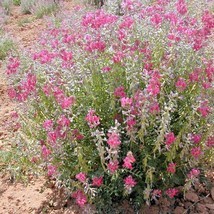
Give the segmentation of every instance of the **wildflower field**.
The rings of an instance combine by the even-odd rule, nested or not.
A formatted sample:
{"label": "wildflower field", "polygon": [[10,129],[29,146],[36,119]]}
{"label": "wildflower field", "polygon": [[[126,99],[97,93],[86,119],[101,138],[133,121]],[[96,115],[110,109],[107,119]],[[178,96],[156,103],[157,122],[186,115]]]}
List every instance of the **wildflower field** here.
{"label": "wildflower field", "polygon": [[[13,47],[4,51],[4,76],[7,82],[7,93],[15,107],[11,114],[11,122],[17,131],[10,139],[11,148],[1,151],[3,165],[2,172],[9,172],[15,181],[20,178],[28,181],[30,176],[36,177],[45,176],[46,181],[64,192],[66,199],[78,205],[78,213],[200,213],[214,213],[214,181],[213,177],[214,149],[214,98],[213,81],[214,77],[213,48],[214,9],[211,1],[185,0],[109,0],[90,2],[92,5],[82,3],[75,4],[70,11],[65,12],[57,1],[33,2],[28,9],[37,19],[52,13],[45,19],[47,24],[45,29],[41,30],[40,35],[31,47],[15,51]],[[20,7],[25,14],[27,3],[20,1]],[[26,20],[19,23],[22,28],[28,22]],[[52,213],[43,209],[37,213]],[[6,0],[1,2],[4,9]],[[6,16],[11,11],[6,8]],[[69,213],[76,213],[70,209]]]}

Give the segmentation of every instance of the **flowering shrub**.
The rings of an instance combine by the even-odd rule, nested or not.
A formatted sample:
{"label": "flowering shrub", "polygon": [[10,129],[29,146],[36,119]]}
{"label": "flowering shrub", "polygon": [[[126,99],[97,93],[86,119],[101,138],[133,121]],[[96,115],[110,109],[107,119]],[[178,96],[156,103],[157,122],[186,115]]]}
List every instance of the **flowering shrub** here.
{"label": "flowering shrub", "polygon": [[56,0],[37,0],[39,1],[31,0],[21,0],[21,2],[20,4],[22,13],[25,14],[31,13],[35,15],[37,19],[38,18],[42,18],[45,15],[54,14],[59,8],[59,2]]}
{"label": "flowering shrub", "polygon": [[69,188],[72,196],[81,207],[88,203],[95,203],[102,214],[114,203],[128,198],[138,208],[143,200],[150,201],[163,195],[172,198],[179,194],[178,186],[192,183],[203,171],[202,163],[212,161],[214,141],[212,120],[213,116],[213,78],[214,70],[209,40],[214,24],[214,18],[209,11],[199,11],[193,2],[188,6],[184,0],[171,1],[159,0],[152,5],[146,6],[136,1],[124,0],[121,5],[124,15],[120,16],[113,15],[101,10],[85,12],[83,8],[77,8],[71,18],[65,19],[59,28],[51,27],[44,33],[40,41],[41,46],[33,52],[31,59],[10,58],[6,71],[11,81],[11,87],[8,92],[10,97],[20,102],[20,116],[21,129],[26,135],[25,139],[31,139],[32,148],[27,150],[29,159],[34,158],[34,163],[44,168],[50,178],[56,179]]}

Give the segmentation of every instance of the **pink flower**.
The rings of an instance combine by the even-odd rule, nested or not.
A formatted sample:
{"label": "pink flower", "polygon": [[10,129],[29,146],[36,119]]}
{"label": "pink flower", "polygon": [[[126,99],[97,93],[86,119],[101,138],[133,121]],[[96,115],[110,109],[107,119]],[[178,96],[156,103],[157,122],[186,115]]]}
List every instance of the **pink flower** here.
{"label": "pink flower", "polygon": [[118,52],[114,54],[112,59],[114,63],[120,63],[121,61],[125,56],[123,52]]}
{"label": "pink flower", "polygon": [[63,128],[62,126],[57,126],[55,130],[55,132],[58,137],[59,138],[65,139],[64,138],[66,137],[67,133]]}
{"label": "pink flower", "polygon": [[212,147],[214,144],[214,135],[213,137],[209,137],[206,143],[207,147]]}
{"label": "pink flower", "polygon": [[55,99],[56,99],[59,104],[61,100],[62,101],[64,98],[64,93],[60,88],[56,87],[54,87],[53,91],[55,92],[53,92]]}
{"label": "pink flower", "polygon": [[43,122],[43,127],[46,131],[50,131],[52,129],[53,125],[53,121],[51,120],[45,120],[44,124]]}
{"label": "pink flower", "polygon": [[207,28],[210,29],[214,28],[214,17],[212,13],[210,11],[206,10],[205,12],[204,10],[204,13],[202,17],[202,21]]}
{"label": "pink flower", "polygon": [[177,24],[179,20],[177,16],[178,15],[172,12],[167,13],[165,15],[165,19],[170,21],[170,24],[174,26],[177,25]]}
{"label": "pink flower", "polygon": [[176,8],[179,14],[180,13],[181,15],[185,15],[187,12],[187,8],[186,4],[184,0],[178,0],[176,4]]}
{"label": "pink flower", "polygon": [[177,194],[179,191],[177,189],[173,188],[168,188],[170,189],[166,190],[166,194],[171,198],[174,198]]}
{"label": "pink flower", "polygon": [[47,97],[48,96],[51,94],[51,87],[47,84],[46,83],[43,87],[43,91]]}
{"label": "pink flower", "polygon": [[74,177],[80,181],[80,182],[84,183],[86,180],[86,174],[82,172],[81,172]]}
{"label": "pink flower", "polygon": [[87,202],[87,198],[83,191],[82,190],[78,190],[75,192],[73,192],[71,196],[76,199],[76,203],[81,207],[83,207]]}
{"label": "pink flower", "polygon": [[62,61],[67,61],[65,62],[70,61],[74,58],[73,57],[72,52],[66,52],[64,49],[62,52],[61,50],[60,57],[64,60]]}
{"label": "pink flower", "polygon": [[197,158],[201,157],[199,156],[202,155],[202,152],[200,147],[194,147],[196,148],[192,148],[191,151],[191,155],[196,158]]}
{"label": "pink flower", "polygon": [[15,119],[19,118],[19,116],[17,112],[15,111],[16,112],[12,112],[11,115],[12,118]]}
{"label": "pink flower", "polygon": [[51,152],[44,144],[41,149],[42,155],[44,159],[47,159],[48,157],[51,153]]}
{"label": "pink flower", "polygon": [[160,108],[158,102],[155,102],[150,106],[149,111],[151,114],[156,114],[160,112]]}
{"label": "pink flower", "polygon": [[128,190],[134,187],[137,183],[130,174],[129,176],[124,179],[124,184],[126,189],[128,189]]}
{"label": "pink flower", "polygon": [[207,117],[207,116],[211,111],[210,112],[210,107],[208,106],[206,102],[202,103],[201,105],[197,110],[201,113],[202,117]]}
{"label": "pink flower", "polygon": [[154,24],[156,26],[162,23],[162,16],[159,14],[157,13],[153,15],[150,20],[151,20],[152,24]]}
{"label": "pink flower", "polygon": [[50,145],[55,146],[56,144],[56,142],[59,136],[58,135],[56,131],[51,131],[53,132],[48,132],[48,141],[52,144]]}
{"label": "pink flower", "polygon": [[204,89],[208,89],[212,87],[211,83],[205,82],[203,82],[202,85]]}
{"label": "pink flower", "polygon": [[70,108],[70,106],[74,104],[75,100],[76,99],[72,96],[68,97],[63,98],[60,102],[60,106],[61,104],[62,109],[66,109]]}
{"label": "pink flower", "polygon": [[124,161],[123,167],[128,169],[132,169],[133,168],[132,165],[136,160],[133,155],[131,151],[130,150],[127,154],[127,155],[123,161]]}
{"label": "pink flower", "polygon": [[47,166],[48,174],[49,178],[50,177],[54,175],[56,172],[56,167],[50,164]]}
{"label": "pink flower", "polygon": [[154,189],[156,190],[153,190],[152,195],[154,197],[161,197],[162,193],[162,191],[158,189]]}
{"label": "pink flower", "polygon": [[70,120],[64,115],[63,114],[57,122],[57,123],[63,127],[68,127],[70,124]]}
{"label": "pink flower", "polygon": [[7,66],[7,73],[8,75],[17,73],[18,70],[17,69],[19,68],[20,64],[20,60],[19,59],[14,57],[15,58],[11,57],[9,59],[9,64]]}
{"label": "pink flower", "polygon": [[123,96],[120,100],[121,102],[121,106],[124,108],[131,105],[132,103],[132,98],[124,97]]}
{"label": "pink flower", "polygon": [[167,172],[172,173],[170,174],[174,174],[176,171],[176,164],[174,163],[169,163],[168,167],[167,168]]}
{"label": "pink flower", "polygon": [[191,73],[189,74],[189,78],[191,82],[199,82],[199,75],[200,69],[196,69]]}
{"label": "pink flower", "polygon": [[175,142],[176,138],[173,132],[171,132],[165,135],[166,140],[165,143],[168,147],[169,146]]}
{"label": "pink flower", "polygon": [[120,86],[116,88],[114,92],[114,94],[116,97],[120,97],[121,98],[126,97],[126,94],[124,90],[125,90],[123,86]]}
{"label": "pink flower", "polygon": [[80,132],[78,129],[74,129],[72,132],[72,140],[75,140],[73,139],[78,140],[82,140],[84,137]]}
{"label": "pink flower", "polygon": [[33,156],[31,160],[32,163],[37,163],[39,159],[37,156]]}
{"label": "pink flower", "polygon": [[184,91],[187,86],[187,84],[183,78],[179,77],[179,78],[175,85],[176,85],[177,88],[180,92]]}
{"label": "pink flower", "polygon": [[108,73],[111,69],[111,67],[107,66],[105,67],[103,67],[102,70],[104,73]]}
{"label": "pink flower", "polygon": [[24,85],[23,83],[23,88],[24,88],[28,91],[34,91],[36,87],[36,81],[37,83],[36,76],[36,75],[29,73],[27,75],[27,79],[25,83]]}
{"label": "pink flower", "polygon": [[121,143],[120,139],[119,138],[119,134],[115,132],[111,133],[108,133],[108,138],[107,143],[110,147],[115,148],[117,148]]}
{"label": "pink flower", "polygon": [[100,28],[106,25],[108,25],[115,22],[118,19],[117,16],[111,15],[112,14],[103,13],[105,12],[101,10],[97,10],[97,11],[89,13],[88,13],[83,17],[82,22],[82,26],[87,27],[91,26],[90,27],[98,30]]}
{"label": "pink flower", "polygon": [[15,89],[13,88],[9,88],[7,91],[8,95],[10,98],[11,99],[12,99],[16,98],[17,94]]}
{"label": "pink flower", "polygon": [[92,179],[92,185],[95,186],[100,187],[103,183],[103,177],[95,177],[93,178]]}
{"label": "pink flower", "polygon": [[189,173],[187,176],[188,176],[188,178],[192,179],[196,177],[200,174],[200,170],[198,169],[193,168]]}
{"label": "pink flower", "polygon": [[119,163],[116,159],[115,161],[110,161],[107,166],[108,170],[113,174],[119,167]]}
{"label": "pink flower", "polygon": [[202,39],[197,39],[199,38],[195,39],[194,38],[193,49],[193,50],[197,51],[201,49],[203,47],[203,43]]}
{"label": "pink flower", "polygon": [[191,138],[194,143],[197,144],[201,141],[201,135],[199,134],[193,134]]}
{"label": "pink flower", "polygon": [[124,28],[122,29],[127,28],[129,29],[133,26],[134,22],[133,18],[130,16],[122,18],[124,19],[120,25],[119,28],[121,29]]}
{"label": "pink flower", "polygon": [[158,95],[160,92],[160,88],[161,84],[160,82],[161,76],[159,71],[156,70],[151,72],[153,73],[151,74],[152,76],[150,80],[149,81],[148,88],[147,86],[148,93],[151,93],[153,95]]}
{"label": "pink flower", "polygon": [[127,121],[128,130],[132,130],[136,124],[136,120],[132,117],[129,117],[128,116]]}
{"label": "pink flower", "polygon": [[95,110],[89,110],[89,111],[85,119],[87,120],[85,121],[87,121],[90,128],[94,128],[98,126],[100,123],[100,118],[95,114]]}

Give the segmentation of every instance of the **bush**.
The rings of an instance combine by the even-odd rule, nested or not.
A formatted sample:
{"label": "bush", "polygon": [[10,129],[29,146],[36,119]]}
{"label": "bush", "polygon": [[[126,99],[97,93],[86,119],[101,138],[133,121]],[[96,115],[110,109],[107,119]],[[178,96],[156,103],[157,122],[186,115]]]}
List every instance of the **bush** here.
{"label": "bush", "polygon": [[59,8],[59,4],[57,3],[53,0],[40,0],[36,2],[32,8],[32,12],[37,18],[41,18],[45,15],[47,15],[54,14]]}
{"label": "bush", "polygon": [[11,12],[11,8],[13,3],[12,0],[3,0],[0,2],[7,15],[9,15]]}
{"label": "bush", "polygon": [[10,52],[15,50],[15,45],[13,41],[8,37],[7,36],[0,33],[1,34],[0,37],[0,60],[2,60],[6,58],[9,53]]}
{"label": "bush", "polygon": [[47,15],[54,14],[59,8],[59,3],[54,0],[37,0],[39,1],[32,0],[28,1],[24,0],[22,0],[21,5],[22,11],[24,14],[29,13],[35,14],[36,18],[41,18],[45,15]]}
{"label": "bush", "polygon": [[32,7],[35,2],[35,0],[21,0],[21,5],[20,3],[21,11],[23,14],[30,14],[32,9]]}
{"label": "bush", "polygon": [[170,2],[161,0],[151,6],[145,7],[140,3],[135,1],[123,1],[122,8],[124,16],[116,16],[100,10],[86,12],[80,8],[58,28],[50,28],[41,38],[41,46],[33,55],[31,60],[23,56],[24,62],[17,58],[10,58],[7,68],[7,73],[11,80],[10,97],[20,101],[20,133],[25,133],[24,139],[30,139],[31,144],[25,144],[24,140],[19,143],[28,158],[45,169],[49,177],[57,180],[57,183],[65,186],[72,192],[72,196],[81,207],[88,202],[97,205],[98,212],[105,213],[111,209],[113,203],[126,199],[130,200],[135,208],[139,208],[144,200],[148,202],[155,200],[162,195],[172,198],[179,194],[177,187],[183,185],[185,191],[204,171],[206,166],[213,162],[213,147],[214,143],[212,102],[214,69],[212,59],[212,51],[208,43],[214,24],[214,19],[209,11],[200,11],[192,1],[191,7],[182,0]]}
{"label": "bush", "polygon": [[21,0],[13,0],[13,4],[17,6],[19,6],[21,4]]}

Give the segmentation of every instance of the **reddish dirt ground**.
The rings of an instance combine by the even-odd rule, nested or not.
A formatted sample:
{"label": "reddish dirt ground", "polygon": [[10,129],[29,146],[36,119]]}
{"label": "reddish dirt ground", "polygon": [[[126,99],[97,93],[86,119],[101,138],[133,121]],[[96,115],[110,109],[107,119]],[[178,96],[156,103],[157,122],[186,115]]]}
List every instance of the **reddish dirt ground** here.
{"label": "reddish dirt ground", "polygon": [[[24,214],[43,213],[58,214],[62,213],[67,214],[93,213],[88,206],[86,211],[81,210],[61,191],[46,185],[46,179],[42,177],[32,179],[30,183],[26,185],[19,183],[12,183],[10,179],[9,175],[3,175],[0,179],[0,214]],[[186,195],[185,199],[182,197],[178,199],[170,201],[166,199],[162,198],[158,201],[156,205],[149,207],[145,205],[143,209],[138,213],[142,214],[146,213],[155,214],[193,214],[197,213],[208,214],[214,214],[214,187],[207,190],[204,185],[197,183]],[[30,48],[32,44],[36,41],[40,32],[44,29],[46,25],[44,19],[36,19],[31,15],[21,15],[19,7],[14,7],[11,15],[4,29],[10,35],[14,38],[20,49],[25,48]],[[11,131],[9,123],[11,114],[16,108],[16,104],[12,102],[7,95],[7,83],[3,73],[3,68],[0,63],[0,149],[7,149],[10,145],[7,143],[13,133]],[[121,213],[128,214],[134,213],[126,203],[122,205],[123,208]],[[71,10],[73,6],[73,2],[63,2],[66,9]],[[213,186],[214,186],[214,172],[210,171],[208,174]],[[32,20],[26,23],[22,20]]]}
{"label": "reddish dirt ground", "polygon": [[[4,174],[0,178],[0,214],[6,214],[49,213],[81,213],[78,207],[72,204],[69,205],[65,197],[59,194],[61,192],[45,186],[46,180],[45,178],[35,178],[27,185],[19,183],[11,183],[9,175]],[[4,27],[4,31],[10,35],[21,50],[24,48],[30,48],[37,39],[42,30],[45,29],[46,24],[44,19],[37,19],[32,15],[22,15],[19,7],[14,6],[11,14]],[[11,113],[16,109],[16,104],[10,100],[7,94],[7,82],[4,73],[4,69],[2,64],[0,61],[0,149],[4,150],[8,149],[10,145],[9,140],[13,134],[11,131],[10,122]],[[73,2],[64,2],[64,7],[69,10],[73,7]],[[69,208],[63,208],[63,206],[67,206]]]}

